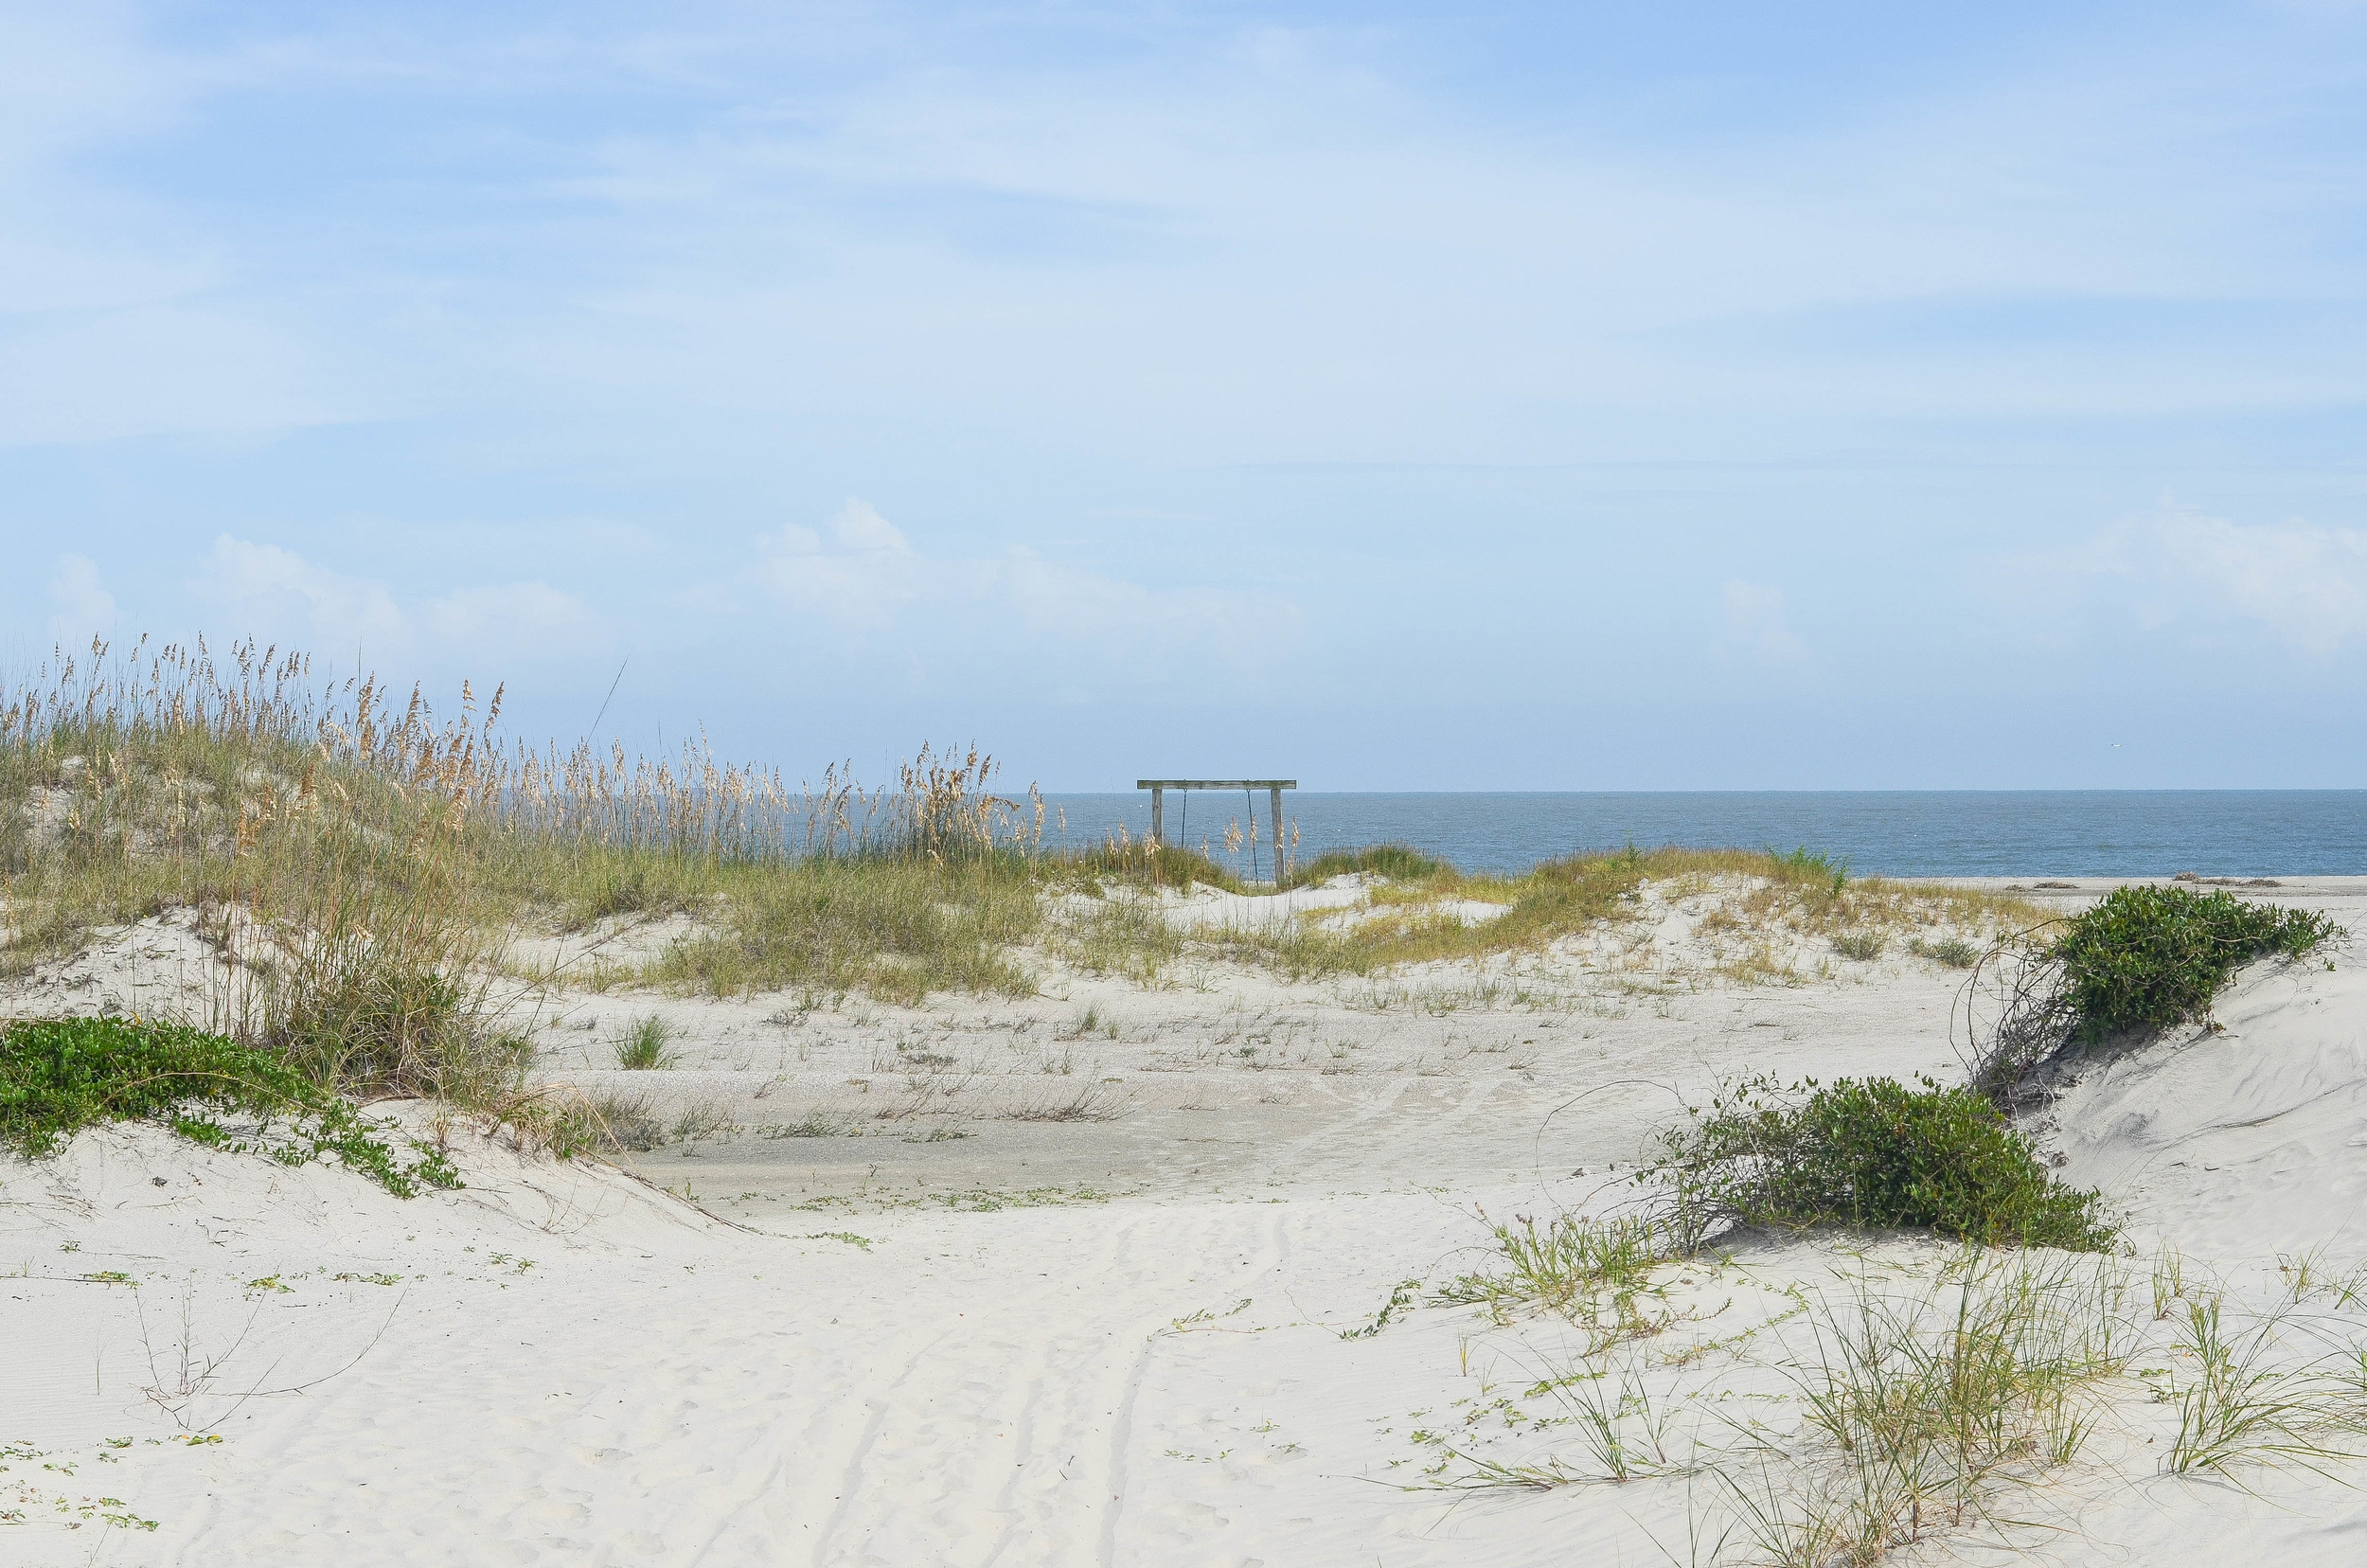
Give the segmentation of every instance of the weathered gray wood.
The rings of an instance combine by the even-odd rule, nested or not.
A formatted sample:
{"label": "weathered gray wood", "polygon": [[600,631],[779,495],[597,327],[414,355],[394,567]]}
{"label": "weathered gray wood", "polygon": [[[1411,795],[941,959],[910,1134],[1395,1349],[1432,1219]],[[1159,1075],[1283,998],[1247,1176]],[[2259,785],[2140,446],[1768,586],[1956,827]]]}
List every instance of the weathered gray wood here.
{"label": "weathered gray wood", "polygon": [[1281,786],[1271,786],[1270,806],[1270,821],[1272,830],[1272,858],[1274,882],[1279,885],[1285,871]]}
{"label": "weathered gray wood", "polygon": [[1245,780],[1174,779],[1139,779],[1135,788],[1151,790],[1177,789],[1222,790],[1295,789],[1298,783],[1294,780],[1258,779]]}
{"label": "weathered gray wood", "polygon": [[1163,827],[1163,807],[1164,786],[1153,786],[1151,805],[1151,840],[1154,847],[1164,845]]}

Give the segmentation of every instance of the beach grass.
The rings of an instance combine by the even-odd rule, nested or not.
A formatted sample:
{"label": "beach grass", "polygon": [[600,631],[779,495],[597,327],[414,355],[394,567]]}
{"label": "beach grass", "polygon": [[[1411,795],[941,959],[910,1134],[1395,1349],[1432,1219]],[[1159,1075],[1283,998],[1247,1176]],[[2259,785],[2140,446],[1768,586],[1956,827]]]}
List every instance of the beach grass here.
{"label": "beach grass", "polygon": [[[1051,847],[1041,796],[1000,793],[990,754],[924,748],[886,786],[863,788],[842,767],[792,788],[774,769],[728,764],[696,744],[667,759],[506,744],[497,734],[503,692],[482,702],[464,682],[456,712],[440,714],[416,687],[402,702],[375,681],[315,682],[301,652],[141,644],[61,656],[0,701],[0,971],[14,972],[76,951],[96,931],[179,911],[222,956],[203,1022],[243,1042],[277,1051],[326,1086],[520,1107],[533,1052],[499,1023],[553,983],[721,996],[786,989],[913,1005],[940,992],[1024,997],[1054,969],[1165,984],[1180,963],[1245,965],[1293,978],[1372,976],[1412,966],[1528,953],[1635,918],[1646,884],[1717,893],[1703,928],[1783,932],[1806,940],[1865,933],[1986,930],[2005,918],[1993,896],[1863,880],[1810,851],[1636,849],[1563,856],[1518,876],[1470,875],[1400,845],[1330,852],[1291,869],[1286,888],[1364,878],[1356,918],[1301,917],[1180,930],[1162,911],[1176,895],[1255,893],[1209,855],[1113,833],[1079,850]],[[511,956],[522,933],[608,931],[671,916],[679,925],[660,951],[626,959],[596,953],[569,971]]]}
{"label": "beach grass", "polygon": [[674,1066],[678,1057],[671,1045],[675,1031],[661,1015],[651,1013],[634,1019],[612,1041],[612,1049],[617,1068],[633,1071],[664,1070]]}

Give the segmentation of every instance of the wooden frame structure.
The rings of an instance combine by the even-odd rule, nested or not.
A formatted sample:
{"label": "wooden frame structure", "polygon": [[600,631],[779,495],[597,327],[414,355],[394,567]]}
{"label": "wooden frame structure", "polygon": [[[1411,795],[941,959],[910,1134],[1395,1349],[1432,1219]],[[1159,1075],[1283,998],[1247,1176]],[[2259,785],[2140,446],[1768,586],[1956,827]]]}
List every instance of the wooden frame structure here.
{"label": "wooden frame structure", "polygon": [[1295,779],[1227,780],[1163,779],[1138,779],[1136,788],[1151,791],[1151,840],[1154,846],[1164,845],[1164,794],[1166,790],[1269,791],[1274,882],[1279,882],[1284,872],[1284,839],[1281,792],[1298,787]]}

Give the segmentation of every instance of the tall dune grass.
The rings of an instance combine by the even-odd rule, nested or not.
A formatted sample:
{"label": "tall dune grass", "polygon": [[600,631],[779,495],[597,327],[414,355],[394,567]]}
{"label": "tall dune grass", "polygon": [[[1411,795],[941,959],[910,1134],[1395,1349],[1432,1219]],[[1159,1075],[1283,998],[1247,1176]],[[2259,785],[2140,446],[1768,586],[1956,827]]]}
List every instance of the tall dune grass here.
{"label": "tall dune grass", "polygon": [[[506,742],[497,733],[503,690],[484,701],[464,682],[455,713],[366,679],[316,681],[306,655],[246,644],[150,645],[116,651],[98,641],[0,689],[0,977],[74,948],[90,930],[182,908],[236,962],[205,1022],[286,1053],[324,1080],[372,1091],[482,1097],[515,1092],[526,1052],[499,1032],[497,984],[538,978],[505,956],[509,935],[526,923],[575,930],[619,917],[688,914],[685,934],[635,980],[717,994],[790,986],[913,1002],[940,989],[1018,994],[1033,989],[1032,954],[1149,979],[1185,951],[1298,975],[1334,975],[1532,949],[1629,913],[1645,882],[1733,874],[1753,882],[1753,916],[1819,931],[1903,918],[1947,894],[1847,880],[1813,857],[1674,849],[1567,856],[1520,877],[1474,877],[1395,846],[1321,858],[1289,882],[1361,869],[1380,878],[1352,926],[1293,920],[1179,936],[1142,901],[1166,890],[1248,890],[1209,856],[1113,834],[1085,850],[1048,848],[1042,796],[998,793],[995,758],[976,748],[921,752],[889,783],[867,789],[840,765],[810,786],[719,758],[702,736],[667,758]],[[1500,919],[1467,922],[1450,907],[1460,899],[1504,904]],[[1101,918],[1054,916],[1083,894]]]}

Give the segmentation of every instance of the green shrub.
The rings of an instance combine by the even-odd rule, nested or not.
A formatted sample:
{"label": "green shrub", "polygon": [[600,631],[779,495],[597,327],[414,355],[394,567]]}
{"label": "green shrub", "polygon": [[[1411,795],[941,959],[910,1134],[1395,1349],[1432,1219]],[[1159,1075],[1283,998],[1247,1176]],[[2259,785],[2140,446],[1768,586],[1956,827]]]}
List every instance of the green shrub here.
{"label": "green shrub", "polygon": [[2089,1040],[2127,1030],[2162,1028],[2206,1015],[2214,997],[2244,962],[2274,953],[2299,957],[2341,933],[2332,920],[2317,913],[2245,902],[2223,891],[2202,894],[2177,887],[2141,885],[2120,887],[2072,921],[2051,951],[2062,968],[2064,998],[2076,1014],[2079,1032]]}
{"label": "green shrub", "polygon": [[1756,1080],[1662,1135],[1662,1152],[1645,1175],[1673,1185],[1682,1203],[1750,1226],[1919,1226],[1989,1244],[2041,1245],[2090,1251],[2108,1249],[2118,1233],[2101,1215],[2099,1195],[2057,1183],[1987,1099],[1968,1088],[1945,1088],[1926,1078],[1917,1090],[1885,1078],[1799,1085],[1806,1098],[1777,1098],[1769,1080]]}
{"label": "green shrub", "polygon": [[[0,1027],[0,1146],[30,1158],[48,1155],[78,1131],[103,1123],[134,1119],[164,1123],[193,1141],[237,1152],[260,1152],[292,1167],[329,1153],[400,1198],[415,1196],[421,1185],[456,1189],[461,1181],[441,1153],[411,1142],[417,1159],[405,1166],[353,1104],[321,1088],[276,1056],[188,1026],[107,1018],[14,1022]],[[227,1114],[252,1117],[260,1124],[252,1134],[235,1134],[214,1116]]]}

